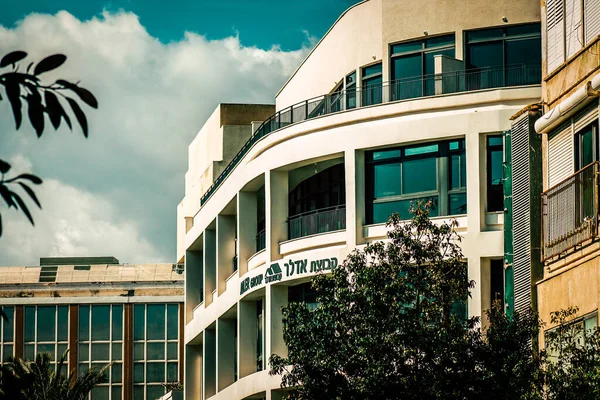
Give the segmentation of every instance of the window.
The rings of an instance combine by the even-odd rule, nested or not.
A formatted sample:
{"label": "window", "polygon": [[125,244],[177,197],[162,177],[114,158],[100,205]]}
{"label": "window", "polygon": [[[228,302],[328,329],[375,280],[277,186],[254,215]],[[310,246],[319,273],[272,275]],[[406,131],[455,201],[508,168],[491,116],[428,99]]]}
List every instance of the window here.
{"label": "window", "polygon": [[317,298],[318,294],[316,290],[313,289],[310,282],[306,282],[295,286],[290,286],[288,289],[288,302],[304,302],[309,310],[315,309],[318,305]]}
{"label": "window", "polygon": [[491,259],[490,262],[490,304],[493,305],[495,301],[500,301],[503,309],[504,309],[504,299],[505,295],[504,286],[504,264],[503,259]]}
{"label": "window", "polygon": [[161,384],[179,381],[178,365],[179,359],[179,304],[135,304],[133,310],[134,324],[133,365],[134,399],[150,400],[164,395],[164,390]]}
{"label": "window", "polygon": [[391,78],[393,82],[390,95],[392,100],[406,99],[431,95],[435,95],[435,82],[433,76],[435,72],[434,67],[434,56],[441,55],[455,58],[455,35],[447,35],[428,38],[397,44],[391,46]]}
{"label": "window", "polygon": [[434,216],[463,214],[467,212],[466,193],[466,160],[464,139],[454,140],[366,152],[367,202],[367,223],[382,223],[387,221],[392,213],[398,212],[403,219],[408,219],[412,216],[409,212],[411,203],[421,200],[430,200],[434,203],[429,215]]}
{"label": "window", "polygon": [[1,307],[7,317],[7,321],[0,317],[0,365],[8,359],[9,357],[14,356],[14,307],[10,306]]}
{"label": "window", "polygon": [[256,191],[257,207],[257,224],[256,247],[257,252],[262,250],[266,248],[265,213],[265,189],[264,185]]}
{"label": "window", "polygon": [[469,71],[466,77],[466,90],[473,90],[506,86],[511,86],[533,84],[539,84],[541,77],[541,29],[539,23],[478,30],[466,32],[466,64]]}
{"label": "window", "polygon": [[[575,170],[577,171],[598,160],[598,121],[593,122],[575,133]],[[593,217],[595,213],[595,201],[594,197],[595,187],[595,177],[589,173],[581,175],[578,189],[576,195],[576,203],[581,203],[581,214],[576,215],[577,223],[582,224],[586,218]]]}
{"label": "window", "polygon": [[382,103],[382,63],[378,63],[373,65],[361,68],[362,85],[361,104],[365,106]]}
{"label": "window", "polygon": [[491,135],[486,137],[486,172],[487,194],[487,212],[493,212],[502,211],[504,207],[503,180],[503,140],[502,135]]}
{"label": "window", "polygon": [[257,371],[261,371],[264,369],[263,360],[263,356],[264,352],[263,348],[264,338],[264,318],[263,303],[262,299],[256,302],[256,320],[257,324],[256,341],[257,347],[256,345],[257,352],[256,356],[257,366]]}
{"label": "window", "polygon": [[356,72],[352,72],[346,76],[346,109],[356,108]]}
{"label": "window", "polygon": [[[54,367],[67,349],[68,345],[68,306],[63,305],[59,306],[26,306],[24,312],[25,312],[24,325],[24,356],[25,360],[34,360],[37,353],[49,353]],[[67,369],[63,367],[63,372],[66,373]]]}
{"label": "window", "polygon": [[[598,328],[598,312],[593,312],[575,320],[566,325],[566,326],[574,330],[565,333],[574,338],[578,346],[584,346],[585,344],[586,335],[584,335],[584,331],[589,333]],[[546,350],[550,360],[555,362],[560,354],[560,346],[555,346],[560,343],[549,344],[549,336],[558,329],[558,326],[545,332],[545,338]]]}
{"label": "window", "polygon": [[122,399],[123,367],[123,305],[79,305],[79,329],[78,352],[79,373],[92,368],[100,369],[112,362],[114,363],[107,372],[108,382],[99,386],[92,391],[91,400],[100,399]]}

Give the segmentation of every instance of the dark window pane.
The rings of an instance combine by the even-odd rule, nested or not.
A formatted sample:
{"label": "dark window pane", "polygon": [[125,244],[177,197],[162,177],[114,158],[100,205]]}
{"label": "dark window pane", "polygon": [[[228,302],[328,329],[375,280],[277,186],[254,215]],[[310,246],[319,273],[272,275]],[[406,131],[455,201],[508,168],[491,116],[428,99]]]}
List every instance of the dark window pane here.
{"label": "dark window pane", "polygon": [[525,66],[539,66],[541,63],[541,38],[535,38],[533,39],[510,40],[506,42],[506,61],[508,68],[506,73],[507,85],[520,85],[535,84],[539,83],[541,76],[541,68],[525,68]]}
{"label": "dark window pane", "polygon": [[165,344],[164,342],[156,343],[149,342],[148,344],[147,342],[147,355],[146,360],[164,360],[165,358]]}
{"label": "dark window pane", "polygon": [[111,375],[112,383],[121,383],[122,381],[122,364],[118,363],[116,363],[111,366]]}
{"label": "dark window pane", "polygon": [[143,360],[144,358],[144,343],[135,343],[134,346],[134,360]]}
{"label": "dark window pane", "polygon": [[167,366],[167,382],[177,382],[179,381],[178,376],[178,363],[168,363]]}
{"label": "dark window pane", "polygon": [[177,360],[178,358],[178,344],[177,342],[167,343],[167,358],[170,360]]}
{"label": "dark window pane", "polygon": [[13,345],[4,345],[3,351],[4,353],[4,357],[2,361],[7,361],[9,357],[13,357],[14,355],[14,349]]}
{"label": "dark window pane", "polygon": [[3,330],[3,338],[4,342],[13,342],[14,322],[14,307],[3,307],[3,311],[6,313],[7,320],[2,320]]}
{"label": "dark window pane", "polygon": [[430,212],[430,217],[434,217],[438,215],[438,210],[437,206],[438,202],[437,196],[432,196],[434,197],[410,199],[390,202],[377,203],[373,204],[373,223],[383,223],[388,221],[391,214],[396,212],[400,215],[401,219],[409,220],[412,216],[409,210],[411,205],[421,200],[434,200]]}
{"label": "dark window pane", "polygon": [[122,343],[113,343],[112,346],[112,360],[121,360],[122,358]]}
{"label": "dark window pane", "polygon": [[145,386],[134,386],[134,388],[133,392],[134,396],[133,398],[137,400],[138,399],[144,399]]}
{"label": "dark window pane", "polygon": [[454,45],[455,43],[455,38],[453,34],[451,35],[447,35],[430,38],[426,39],[425,44],[426,48]]}
{"label": "dark window pane", "polygon": [[51,359],[55,361],[56,356],[55,355],[55,344],[38,344],[37,349],[37,353],[48,353],[51,355]]}
{"label": "dark window pane", "polygon": [[400,170],[400,163],[393,163],[391,164],[386,164],[376,165],[373,167],[374,171],[374,199],[401,194]]}
{"label": "dark window pane", "polygon": [[179,306],[176,304],[169,304],[167,307],[167,339],[178,339],[179,323]]}
{"label": "dark window pane", "polygon": [[354,72],[346,76],[346,85],[352,85],[356,83],[356,72]]}
{"label": "dark window pane", "polygon": [[122,387],[120,386],[111,386],[111,399],[114,400],[118,400],[122,399]]}
{"label": "dark window pane", "polygon": [[467,200],[466,193],[458,193],[454,194],[449,194],[449,215],[466,214],[467,212]]}
{"label": "dark window pane", "polygon": [[533,24],[529,24],[507,27],[507,36],[521,35],[525,35],[534,34],[541,35],[541,26],[538,22]]}
{"label": "dark window pane", "polygon": [[[493,66],[501,66],[504,64],[503,55],[503,46],[501,41],[497,42],[493,42],[468,45],[468,68],[483,68]],[[485,79],[486,75],[482,75],[480,79]]]}
{"label": "dark window pane", "polygon": [[165,304],[147,304],[147,340],[165,340]]}
{"label": "dark window pane", "polygon": [[502,146],[503,144],[503,140],[501,135],[495,135],[493,136],[488,136],[487,138],[488,142],[488,146]]}
{"label": "dark window pane", "polygon": [[424,159],[419,159],[404,161],[402,165],[402,188],[403,194],[415,193],[437,189],[437,158],[426,158]]}
{"label": "dark window pane", "polygon": [[490,299],[492,304],[496,301],[500,301],[501,307],[505,306],[504,305],[504,267],[502,259],[496,259],[494,260],[490,260],[490,295]]}
{"label": "dark window pane", "polygon": [[[146,399],[156,399],[164,395],[164,389],[162,386],[158,385],[153,385],[151,386],[147,386],[146,397]],[[164,379],[159,382],[164,383]]]}
{"label": "dark window pane", "polygon": [[143,383],[144,381],[144,364],[142,363],[135,363],[134,366],[134,374],[133,372],[134,378],[134,383]]}
{"label": "dark window pane", "polygon": [[494,28],[490,29],[484,29],[475,31],[471,31],[467,33],[467,41],[478,40],[501,39],[504,37],[504,28]]}
{"label": "dark window pane", "polygon": [[382,77],[380,76],[375,78],[365,79],[363,80],[362,93],[362,105],[365,106],[381,103],[382,99]]}
{"label": "dark window pane", "polygon": [[142,304],[135,304],[134,307],[134,340],[143,340],[145,337],[145,306]]}
{"label": "dark window pane", "polygon": [[[68,349],[68,345],[66,343],[64,344],[58,344],[57,347],[57,359],[60,360],[64,354],[67,349]],[[67,354],[67,359],[66,357],[65,363],[66,363],[69,357],[69,354]],[[67,365],[64,366],[65,370],[68,369]]]}
{"label": "dark window pane", "polygon": [[79,362],[80,361],[89,361],[89,344],[79,344],[78,353]]}
{"label": "dark window pane", "polygon": [[422,53],[412,55],[394,58],[392,61],[392,75],[393,85],[391,89],[391,100],[407,99],[417,97],[421,97],[423,92],[423,82],[422,78],[423,72],[423,66]]}
{"label": "dark window pane", "polygon": [[110,305],[92,305],[92,340],[110,340]]}
{"label": "dark window pane", "polygon": [[104,361],[104,360],[108,361],[110,353],[109,352],[109,346],[111,346],[107,343],[93,343],[92,346],[92,361]]}
{"label": "dark window pane", "polygon": [[33,361],[35,358],[35,346],[32,344],[28,345],[25,345],[24,354],[26,360]]}
{"label": "dark window pane", "polygon": [[383,64],[379,63],[377,64],[366,67],[365,66],[362,70],[362,75],[363,77],[379,73],[383,72],[382,71],[382,65]]}
{"label": "dark window pane", "polygon": [[122,340],[123,320],[123,305],[112,305],[112,340]]}
{"label": "dark window pane", "polygon": [[397,44],[392,46],[392,54],[402,53],[422,50],[423,48],[423,42],[424,41],[420,40],[418,41],[414,41],[405,43]]}
{"label": "dark window pane", "polygon": [[56,306],[38,306],[37,313],[37,341],[56,341],[56,328],[55,324],[56,312]]}
{"label": "dark window pane", "polygon": [[164,383],[165,379],[165,363],[163,362],[153,363],[147,363],[146,365],[147,367],[146,382]]}
{"label": "dark window pane", "polygon": [[89,340],[89,314],[90,306],[79,306],[79,341],[85,341]]}
{"label": "dark window pane", "polygon": [[94,400],[108,400],[109,398],[109,386],[96,386],[91,392],[91,399]]}
{"label": "dark window pane", "polygon": [[451,166],[450,185],[450,189],[454,189],[462,187],[461,182],[461,155],[451,155]]}
{"label": "dark window pane", "polygon": [[68,306],[58,306],[58,341],[68,341],[68,326],[69,322],[68,311]]}
{"label": "dark window pane", "polygon": [[580,147],[579,151],[580,157],[580,161],[578,167],[580,169],[586,166],[595,161],[594,150],[593,133],[592,124],[591,126],[586,127],[583,131],[579,132],[580,142]]}

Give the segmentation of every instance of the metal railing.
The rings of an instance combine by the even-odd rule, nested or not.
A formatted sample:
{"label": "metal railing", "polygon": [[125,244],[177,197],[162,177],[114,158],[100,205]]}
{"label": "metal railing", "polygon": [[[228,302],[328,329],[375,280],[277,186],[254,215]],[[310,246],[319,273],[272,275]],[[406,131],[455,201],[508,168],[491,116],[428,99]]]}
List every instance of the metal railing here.
{"label": "metal railing", "polygon": [[546,191],[542,195],[542,259],[546,260],[563,252],[596,236],[598,232],[598,179],[599,163],[595,161]]}
{"label": "metal railing", "polygon": [[256,252],[258,252],[266,248],[266,231],[267,230],[263,229],[256,235]]}
{"label": "metal railing", "polygon": [[320,233],[324,233],[344,229],[346,228],[346,220],[345,205],[337,206],[320,209],[302,213],[288,218],[288,229],[289,239],[294,239]]}
{"label": "metal railing", "polygon": [[257,142],[274,131],[281,129],[291,124],[330,114],[357,108],[396,101],[440,95],[495,88],[539,84],[541,80],[541,65],[532,65],[520,64],[514,65],[463,70],[420,76],[387,82],[377,85],[369,85],[315,97],[293,105],[277,112],[262,123],[242,147],[208,189],[201,197],[201,206],[207,201],[252,147]]}

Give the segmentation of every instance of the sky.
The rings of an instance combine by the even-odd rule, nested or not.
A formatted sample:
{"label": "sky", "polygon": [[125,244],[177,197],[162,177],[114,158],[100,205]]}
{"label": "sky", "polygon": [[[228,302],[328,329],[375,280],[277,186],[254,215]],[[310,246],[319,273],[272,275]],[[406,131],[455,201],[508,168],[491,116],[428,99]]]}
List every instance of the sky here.
{"label": "sky", "polygon": [[40,257],[112,255],[124,263],[176,262],[176,208],[184,193],[184,175],[187,168],[187,147],[217,105],[222,102],[273,103],[275,94],[315,44],[342,12],[357,1],[353,0],[305,0],[301,2],[266,0],[227,0],[215,1],[193,0],[127,0],[113,1],[91,0],[22,0],[4,5],[0,20],[0,57],[15,49],[28,52],[27,64],[54,53],[67,54],[67,63],[43,76],[48,85],[58,79],[77,81],[95,95],[99,103],[98,110],[83,106],[90,126],[87,140],[76,125],[72,132],[63,126],[56,131],[48,127],[38,140],[28,120],[17,132],[8,101],[0,101],[0,158],[9,161],[13,171],[35,173],[45,181],[36,191],[42,204],[42,211],[30,206],[36,223],[33,228],[23,215],[0,204],[4,231],[0,241],[0,265],[37,265]]}

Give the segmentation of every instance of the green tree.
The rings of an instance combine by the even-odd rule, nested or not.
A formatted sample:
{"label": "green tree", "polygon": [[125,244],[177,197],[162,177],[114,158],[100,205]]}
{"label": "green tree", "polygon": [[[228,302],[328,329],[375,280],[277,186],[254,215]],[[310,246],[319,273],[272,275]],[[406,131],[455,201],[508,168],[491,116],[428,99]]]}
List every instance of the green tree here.
{"label": "green tree", "polygon": [[459,245],[460,237],[455,233],[456,222],[438,224],[429,219],[429,204],[416,204],[411,221],[402,222],[396,213],[388,223],[390,241],[372,243],[348,256],[344,263],[329,274],[321,274],[313,278],[312,285],[318,292],[318,307],[311,311],[302,303],[291,303],[283,309],[284,339],[288,347],[287,357],[272,355],[270,359],[271,374],[282,374],[282,387],[287,388],[289,399],[403,399],[468,398],[472,392],[475,367],[474,342],[477,338],[472,329],[478,319],[467,319],[464,307],[473,283],[467,279],[467,266]]}
{"label": "green tree", "polygon": [[99,370],[93,368],[84,372],[77,376],[73,372],[66,374],[64,370],[68,352],[65,352],[54,371],[51,364],[50,355],[46,353],[36,355],[35,361],[26,361],[16,358],[11,358],[0,367],[0,400],[29,400],[33,399],[56,400],[85,400],[93,388],[99,384],[106,382],[106,375],[110,364]]}
{"label": "green tree", "polygon": [[[7,100],[11,107],[15,123],[15,127],[18,131],[22,125],[24,103],[27,103],[27,116],[38,137],[42,135],[46,126],[45,121],[47,116],[53,128],[58,129],[63,121],[72,130],[71,119],[66,111],[64,103],[68,104],[72,114],[77,120],[86,139],[88,135],[88,123],[84,112],[78,103],[77,98],[92,108],[98,108],[98,102],[91,92],[75,83],[62,79],[57,79],[53,84],[44,84],[39,76],[59,67],[66,61],[67,56],[60,54],[50,55],[36,64],[30,62],[25,71],[20,71],[20,64],[27,57],[27,53],[22,51],[13,51],[0,59],[0,85],[4,90],[4,96],[0,93],[0,101]],[[43,182],[41,178],[30,173],[20,173],[11,175],[11,166],[7,161],[0,158],[0,195],[7,207],[22,211],[33,226],[34,221],[27,205],[22,196],[26,194],[40,209],[41,205],[31,185],[39,185]],[[0,237],[3,231],[2,221],[0,213]]]}

